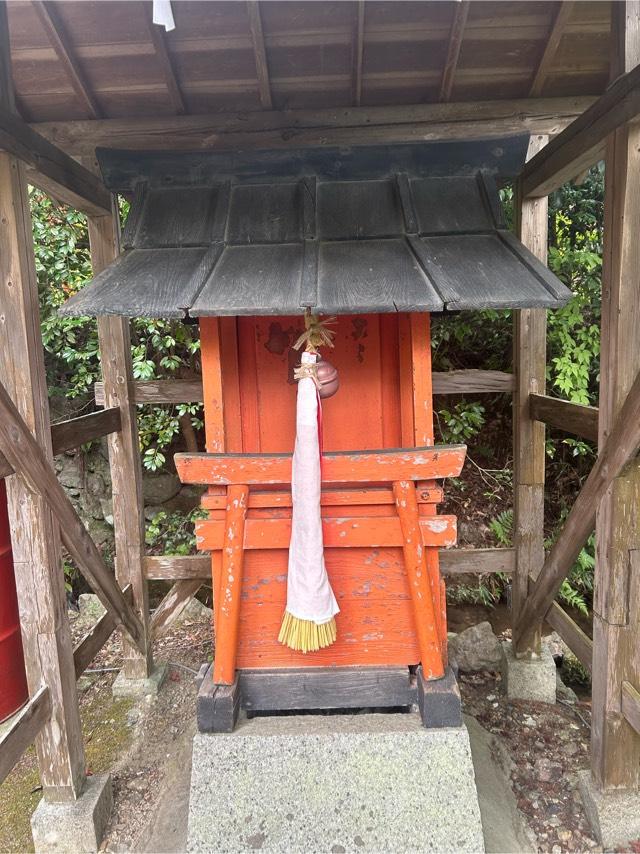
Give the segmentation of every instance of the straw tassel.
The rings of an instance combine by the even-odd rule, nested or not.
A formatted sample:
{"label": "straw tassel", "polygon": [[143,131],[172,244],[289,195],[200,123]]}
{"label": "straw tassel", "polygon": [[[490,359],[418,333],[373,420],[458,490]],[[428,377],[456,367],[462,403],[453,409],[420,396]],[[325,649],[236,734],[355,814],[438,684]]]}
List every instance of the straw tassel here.
{"label": "straw tassel", "polygon": [[298,618],[285,611],[279,635],[278,641],[292,649],[304,653],[313,652],[329,646],[337,640],[337,630],[335,617],[327,622],[318,624],[311,620],[306,620]]}

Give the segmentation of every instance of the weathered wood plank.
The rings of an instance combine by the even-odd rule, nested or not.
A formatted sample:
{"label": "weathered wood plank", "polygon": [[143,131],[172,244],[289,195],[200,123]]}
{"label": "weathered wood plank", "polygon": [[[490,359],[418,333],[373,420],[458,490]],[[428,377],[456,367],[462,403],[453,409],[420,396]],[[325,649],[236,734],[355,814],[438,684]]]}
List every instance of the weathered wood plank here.
{"label": "weathered wood plank", "polygon": [[[470,369],[445,372],[436,372],[432,373],[434,394],[451,394],[509,392],[513,391],[514,382],[513,375],[507,372]],[[171,379],[163,380],[140,381],[133,383],[133,399],[136,404],[157,404],[203,402],[204,398],[201,379],[190,380]],[[98,381],[94,386],[96,406],[104,406],[104,384]]]}
{"label": "weathered wood plank", "polygon": [[[49,687],[52,706],[51,720],[45,724],[36,742],[40,778],[47,797],[75,799],[81,791],[85,781],[85,763],[68,622],[62,618],[66,611],[59,529],[45,500],[34,494],[19,477],[10,477],[7,481],[8,504],[24,652],[29,690],[33,695],[43,684]],[[27,182],[24,167],[16,158],[0,152],[0,354],[0,380],[15,399],[21,415],[34,435],[48,461],[52,461],[51,434],[43,348],[39,318],[38,287],[32,243],[32,229]],[[10,69],[6,4],[0,4],[0,72]],[[0,81],[0,98],[7,103],[13,90],[10,78],[6,73]]]}
{"label": "weathered wood plank", "polygon": [[[634,459],[620,472],[611,472],[615,479],[596,510],[596,559],[593,600],[594,622],[594,661],[592,679],[592,718],[591,767],[593,782],[602,789],[616,788],[635,789],[640,788],[640,737],[625,721],[621,707],[623,682],[640,685],[640,460]],[[599,412],[599,460],[605,457],[612,441],[620,441],[617,429],[640,373],[640,240],[640,128],[636,121],[616,130],[606,141]],[[640,3],[634,1],[612,4],[612,77],[623,72],[640,72]]]}
{"label": "weathered wood plank", "polygon": [[48,687],[43,686],[34,695],[17,715],[9,728],[0,738],[0,784],[3,782],[28,747],[33,743],[45,724],[50,720],[52,711],[51,696]]}
{"label": "weathered wood plank", "polygon": [[442,103],[450,100],[461,48],[471,0],[462,0],[455,4],[446,58],[441,79],[439,99]]}
{"label": "weathered wood plank", "polygon": [[147,22],[148,30],[161,71],[163,75],[170,98],[176,114],[180,115],[188,112],[176,76],[172,60],[167,47],[165,33],[163,27],[153,24],[153,7],[144,1],[143,6],[143,13]]}
{"label": "weathered wood plank", "polygon": [[176,581],[164,597],[151,618],[151,631],[154,641],[166,632],[187,606],[202,584],[201,579],[187,579]]}
{"label": "weathered wood plank", "polygon": [[255,60],[257,81],[261,104],[264,109],[272,110],[272,99],[268,63],[263,32],[260,8],[258,0],[247,0],[247,10]]}
{"label": "weathered wood plank", "polygon": [[592,672],[593,654],[593,641],[588,636],[557,602],[554,602],[545,617],[546,622],[556,631],[587,670]]}
{"label": "weathered wood plank", "polygon": [[640,735],[640,692],[630,683],[625,680],[622,684],[622,701],[621,706],[622,712],[628,724],[635,730],[636,734]]}
{"label": "weathered wood plank", "polygon": [[34,170],[29,176],[29,182],[52,194],[56,198],[61,200],[88,214],[103,214],[110,209],[111,195],[98,178],[65,153],[35,131],[19,117],[0,107],[0,148],[18,158]]}
{"label": "weathered wood plank", "polygon": [[598,408],[574,403],[565,399],[554,398],[544,394],[532,393],[529,396],[529,409],[531,418],[547,425],[578,436],[593,442],[597,442],[598,436]]}
{"label": "weathered wood plank", "polygon": [[[530,585],[529,592],[515,635],[515,641],[523,642],[528,640],[536,624],[546,613],[551,606],[563,581],[595,524],[596,509],[615,479],[640,448],[640,374],[639,372],[626,399],[616,418],[611,431],[601,447],[599,455],[570,512],[559,536],[549,553],[537,580]],[[627,517],[632,508],[627,508]]]}
{"label": "weathered wood plank", "polygon": [[544,49],[533,79],[529,93],[530,98],[537,97],[541,95],[552,65],[556,57],[557,52],[568,21],[573,11],[574,3],[569,0],[561,0],[557,5],[550,31],[545,43]]}
{"label": "weathered wood plank", "polygon": [[[108,442],[114,514],[116,576],[122,588],[131,583],[133,598],[133,609],[142,631],[139,644],[133,645],[123,636],[124,672],[125,678],[146,678],[153,668],[149,623],[148,591],[142,568],[145,547],[141,465],[136,411],[132,396],[133,375],[132,371],[130,327],[128,319],[120,317],[103,317],[98,320],[98,333],[106,406],[120,409],[121,431],[109,435]],[[93,273],[101,272],[118,254],[118,217],[114,212],[111,216],[89,219],[89,235]]]}
{"label": "weathered wood plank", "polygon": [[[530,393],[544,393],[546,370],[546,313],[544,309],[528,308],[513,312],[513,338],[515,383],[513,403],[514,467],[514,541],[516,553],[516,563],[512,587],[512,625],[514,637],[528,593],[530,576],[537,577],[544,560],[544,508],[545,456],[545,426],[533,418],[530,409]],[[516,227],[521,241],[537,258],[546,264],[547,252],[547,199],[527,199],[516,195]],[[539,624],[528,639],[529,647],[519,647],[518,652],[539,652],[541,639]],[[547,137],[537,136],[530,140],[528,158],[534,157],[546,145]]]}
{"label": "weathered wood plank", "polygon": [[608,136],[634,118],[640,113],[640,64],[617,78],[599,99],[561,133],[552,140],[546,148],[524,166],[518,181],[522,197],[538,197],[548,195],[564,183],[602,159],[606,140]]}
{"label": "weathered wood plank", "polygon": [[417,689],[407,667],[342,667],[338,668],[312,668],[243,670],[238,673],[242,708],[251,711],[276,711],[306,709],[404,707],[417,703]]}
{"label": "weathered wood plank", "polygon": [[[501,573],[509,575],[513,572],[515,549],[507,548],[485,549],[443,548],[439,550],[440,569],[442,574],[447,576]],[[144,560],[145,577],[149,580],[163,580],[172,581],[192,579],[198,579],[202,582],[211,582],[211,559],[209,555],[194,555],[184,556],[164,555],[162,556],[147,556]]]}
{"label": "weathered wood plank", "polygon": [[50,41],[59,61],[62,65],[76,94],[85,107],[90,117],[94,119],[100,118],[103,114],[78,63],[63,26],[52,3],[41,0],[32,0],[31,4]]}
{"label": "weathered wood plank", "polygon": [[37,131],[73,156],[93,156],[97,147],[145,150],[193,150],[251,148],[258,149],[299,147],[309,145],[352,145],[366,143],[396,143],[415,141],[492,138],[521,133],[556,135],[594,103],[594,97],[573,97],[434,104],[416,104],[407,106],[360,107],[332,109],[238,112],[158,118],[135,118],[39,123],[32,125]]}
{"label": "weathered wood plank", "polygon": [[121,419],[120,410],[113,407],[51,425],[53,451],[54,455],[62,453],[120,430],[121,426]]}
{"label": "weathered wood plank", "polygon": [[91,538],[57,478],[55,472],[15,407],[4,385],[0,383],[0,446],[16,473],[20,475],[31,491],[46,500],[60,526],[60,535],[66,548],[106,608],[111,610],[138,646],[144,643],[142,625],[123,596]]}
{"label": "weathered wood plank", "polygon": [[[111,612],[106,611],[97,621],[94,625],[75,646],[73,655],[76,679],[84,672],[117,627],[117,623]],[[122,591],[127,601],[131,602],[131,589],[130,584]]]}
{"label": "weathered wood plank", "polygon": [[[396,478],[416,481],[434,478],[453,477],[460,475],[467,448],[461,445],[442,445],[412,449],[389,449],[361,453],[329,452],[323,455],[323,482],[328,483],[373,482],[390,481]],[[176,468],[183,483],[222,485],[245,483],[252,485],[291,483],[291,454],[175,454]]]}

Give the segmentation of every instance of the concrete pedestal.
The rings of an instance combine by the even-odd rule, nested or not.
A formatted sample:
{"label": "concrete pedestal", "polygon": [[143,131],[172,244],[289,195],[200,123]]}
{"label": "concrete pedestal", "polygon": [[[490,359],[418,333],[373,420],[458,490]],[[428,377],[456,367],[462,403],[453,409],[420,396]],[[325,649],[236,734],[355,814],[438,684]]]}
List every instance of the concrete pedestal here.
{"label": "concrete pedestal", "polygon": [[552,655],[547,646],[543,644],[540,655],[534,658],[516,658],[511,642],[504,642],[503,647],[504,655],[502,668],[503,682],[509,700],[519,700],[534,701],[555,704],[556,700],[556,666]]}
{"label": "concrete pedestal", "polygon": [[590,771],[580,771],[579,776],[579,786],[584,807],[594,832],[598,840],[605,849],[626,848],[631,842],[640,838],[640,791],[629,791],[625,790],[601,792],[594,786]]}
{"label": "concrete pedestal", "polygon": [[194,737],[187,849],[191,852],[237,852],[258,849],[271,852],[322,851],[338,853],[357,851],[485,851],[468,734],[465,727],[425,729],[417,713],[404,714],[312,715],[244,719],[231,734],[199,734]]}
{"label": "concrete pedestal", "polygon": [[109,775],[95,775],[87,778],[85,789],[76,801],[60,803],[49,803],[43,798],[35,809],[31,819],[32,835],[36,854],[87,854],[98,851],[113,808],[111,779]]}
{"label": "concrete pedestal", "polygon": [[156,696],[166,677],[168,670],[168,665],[164,662],[156,665],[149,677],[137,679],[133,678],[126,678],[121,670],[112,684],[112,696],[115,698],[127,698],[140,699],[146,696]]}

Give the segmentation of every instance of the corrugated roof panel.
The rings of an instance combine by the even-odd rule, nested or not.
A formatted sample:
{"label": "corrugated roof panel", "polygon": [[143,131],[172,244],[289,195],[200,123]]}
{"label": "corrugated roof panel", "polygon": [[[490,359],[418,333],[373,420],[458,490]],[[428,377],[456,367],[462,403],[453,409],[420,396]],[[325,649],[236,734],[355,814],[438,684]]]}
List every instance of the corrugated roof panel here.
{"label": "corrugated roof panel", "polygon": [[300,314],[300,289],[303,258],[303,243],[244,246],[227,246],[191,308],[190,313],[194,316],[221,315]]}
{"label": "corrugated roof panel", "polygon": [[397,239],[324,242],[319,246],[317,304],[313,309],[324,314],[349,313],[363,313],[371,310],[370,306],[375,305],[378,312],[410,311],[439,311],[443,309],[443,302],[412,254],[404,238]]}

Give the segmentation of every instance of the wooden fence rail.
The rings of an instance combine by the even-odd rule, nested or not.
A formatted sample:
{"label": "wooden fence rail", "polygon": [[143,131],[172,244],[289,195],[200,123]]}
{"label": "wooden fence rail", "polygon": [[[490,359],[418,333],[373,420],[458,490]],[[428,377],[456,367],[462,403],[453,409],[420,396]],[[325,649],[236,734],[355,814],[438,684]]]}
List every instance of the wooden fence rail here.
{"label": "wooden fence rail", "polygon": [[[433,372],[433,394],[441,394],[512,393],[514,385],[513,375],[508,372],[470,369],[445,372]],[[133,383],[134,397],[135,404],[167,404],[203,402],[203,390],[201,378],[191,380],[177,379],[140,381]],[[94,386],[95,403],[99,406],[104,406],[105,400],[103,383],[97,382]]]}
{"label": "wooden fence rail", "polygon": [[[76,679],[83,673],[107,641],[118,625],[111,611],[106,611],[78,643],[75,647],[73,655]],[[132,599],[132,589],[130,584],[123,589],[123,594],[130,604]]]}
{"label": "wooden fence rail", "polygon": [[43,726],[49,719],[51,715],[51,699],[48,687],[42,686],[28,702],[26,706],[18,713],[10,727],[0,739],[0,784],[3,782],[25,751],[33,742]]}
{"label": "wooden fence rail", "polygon": [[552,427],[562,430],[593,442],[598,442],[598,408],[574,403],[563,399],[555,398],[542,394],[530,393],[529,398],[529,404],[531,417]]}
{"label": "wooden fence rail", "polygon": [[586,634],[558,603],[554,601],[546,616],[546,621],[560,636],[576,657],[588,671],[592,672],[593,642]]}
{"label": "wooden fence rail", "polygon": [[[52,425],[51,430],[53,454],[60,454],[119,430],[121,422],[119,408],[109,408]],[[13,469],[4,456],[0,452],[0,478],[6,477],[13,473]]]}

